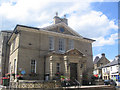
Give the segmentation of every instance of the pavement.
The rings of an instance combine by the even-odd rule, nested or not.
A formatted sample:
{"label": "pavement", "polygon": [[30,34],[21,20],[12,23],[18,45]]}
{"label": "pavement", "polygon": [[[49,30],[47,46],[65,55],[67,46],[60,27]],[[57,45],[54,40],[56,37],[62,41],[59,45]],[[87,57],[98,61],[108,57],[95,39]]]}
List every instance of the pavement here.
{"label": "pavement", "polygon": [[116,90],[120,90],[120,86],[116,86],[116,88],[115,86]]}
{"label": "pavement", "polygon": [[[75,88],[80,88],[85,90],[85,89],[88,90],[89,89],[91,90],[92,88],[106,88],[107,87],[108,88],[112,87],[110,85],[72,86],[71,87],[63,87],[63,90],[67,90],[67,89],[75,89]],[[3,85],[0,85],[0,90],[3,90],[3,88],[8,88],[9,87],[3,86]],[[115,88],[116,88],[116,90],[120,90],[120,86],[116,86]],[[109,89],[106,89],[106,90],[109,90]],[[90,88],[91,88],[91,89]],[[94,89],[93,90],[94,90]],[[110,90],[111,90],[111,89]]]}
{"label": "pavement", "polygon": [[79,88],[77,87],[82,88],[89,88],[98,87],[102,87],[111,86],[109,85],[93,85],[89,86],[72,86],[68,88],[76,88],[74,87]]}

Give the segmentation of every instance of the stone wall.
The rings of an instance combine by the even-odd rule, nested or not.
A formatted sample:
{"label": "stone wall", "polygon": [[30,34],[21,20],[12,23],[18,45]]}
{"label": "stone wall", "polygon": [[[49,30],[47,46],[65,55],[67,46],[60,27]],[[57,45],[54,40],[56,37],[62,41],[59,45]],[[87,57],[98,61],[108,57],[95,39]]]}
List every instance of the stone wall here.
{"label": "stone wall", "polygon": [[60,82],[56,81],[48,81],[44,82],[46,81],[42,81],[36,80],[38,81],[33,80],[29,81],[31,80],[27,81],[29,80],[19,80],[19,82],[11,82],[10,85],[11,88],[22,88],[20,89],[24,88],[22,89],[27,88],[32,89],[32,88],[36,89],[41,88],[47,88],[45,89],[50,88],[60,87]]}

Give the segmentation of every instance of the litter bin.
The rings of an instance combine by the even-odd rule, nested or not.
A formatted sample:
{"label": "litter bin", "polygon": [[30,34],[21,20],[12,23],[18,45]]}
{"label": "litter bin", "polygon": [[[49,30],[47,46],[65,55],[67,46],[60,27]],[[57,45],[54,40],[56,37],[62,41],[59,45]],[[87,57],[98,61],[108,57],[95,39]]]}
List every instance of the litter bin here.
{"label": "litter bin", "polygon": [[8,77],[4,77],[3,76],[2,81],[3,86],[9,86],[9,78]]}

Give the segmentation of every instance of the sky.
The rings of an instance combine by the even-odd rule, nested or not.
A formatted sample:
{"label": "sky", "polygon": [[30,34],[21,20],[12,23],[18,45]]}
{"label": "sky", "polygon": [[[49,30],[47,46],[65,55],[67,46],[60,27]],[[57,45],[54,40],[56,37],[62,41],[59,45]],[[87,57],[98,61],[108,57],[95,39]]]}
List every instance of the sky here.
{"label": "sky", "polygon": [[106,57],[111,61],[118,55],[118,1],[120,0],[86,0],[82,1],[78,0],[70,0],[72,1],[64,0],[57,1],[55,0],[0,0],[0,30],[13,30],[17,24],[25,25],[28,26],[39,27],[39,28],[47,26],[52,24],[53,22],[53,16],[54,18],[56,12],[58,12],[58,16],[61,17],[63,17],[65,13],[68,20],[68,25],[74,30],[84,37],[90,38],[96,40],[92,45],[93,49],[93,55],[94,59],[96,56],[101,56],[101,53],[105,53]]}

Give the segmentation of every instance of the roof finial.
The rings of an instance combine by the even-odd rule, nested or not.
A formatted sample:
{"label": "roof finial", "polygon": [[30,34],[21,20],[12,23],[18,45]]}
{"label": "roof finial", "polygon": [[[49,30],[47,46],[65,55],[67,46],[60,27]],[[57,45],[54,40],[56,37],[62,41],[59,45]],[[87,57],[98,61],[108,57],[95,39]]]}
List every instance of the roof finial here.
{"label": "roof finial", "polygon": [[58,16],[58,12],[56,12],[56,16]]}
{"label": "roof finial", "polygon": [[66,18],[66,14],[64,14],[64,18]]}

